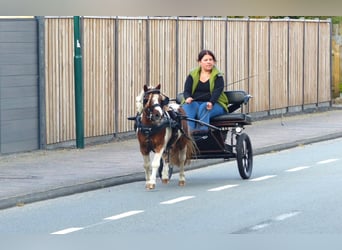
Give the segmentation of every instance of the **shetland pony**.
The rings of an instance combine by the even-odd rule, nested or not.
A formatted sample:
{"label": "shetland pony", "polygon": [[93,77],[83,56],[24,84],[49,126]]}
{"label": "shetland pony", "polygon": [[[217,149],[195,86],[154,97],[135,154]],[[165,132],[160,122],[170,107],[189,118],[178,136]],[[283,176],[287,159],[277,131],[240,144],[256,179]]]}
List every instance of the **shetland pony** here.
{"label": "shetland pony", "polygon": [[[184,166],[189,164],[196,148],[195,144],[190,134],[186,120],[181,118],[185,116],[185,112],[179,104],[173,103],[169,104],[169,98],[160,92],[160,83],[155,87],[144,85],[143,91],[137,96],[136,101],[137,114],[135,126],[140,147],[140,151],[143,157],[146,183],[146,189],[150,190],[155,188],[157,172],[162,159],[163,163],[163,167],[161,179],[164,184],[169,183],[169,164],[180,167],[179,176],[179,186],[185,186]],[[150,156],[151,151],[155,153],[151,163]]]}

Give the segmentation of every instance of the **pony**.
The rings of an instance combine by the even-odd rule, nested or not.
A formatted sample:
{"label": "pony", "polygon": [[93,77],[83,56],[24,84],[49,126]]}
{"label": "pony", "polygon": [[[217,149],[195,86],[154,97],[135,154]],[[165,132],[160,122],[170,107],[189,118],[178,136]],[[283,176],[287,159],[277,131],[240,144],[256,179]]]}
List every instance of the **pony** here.
{"label": "pony", "polygon": [[[136,98],[136,105],[137,111],[135,127],[140,149],[143,159],[143,165],[145,172],[145,186],[147,190],[155,189],[158,168],[163,164],[163,168],[161,174],[162,183],[166,184],[169,183],[169,164],[180,167],[178,186],[185,186],[184,166],[190,164],[192,157],[196,151],[195,143],[192,138],[188,126],[187,121],[182,118],[186,116],[184,109],[178,103],[169,103],[169,98],[160,92],[161,84],[159,84],[155,87],[149,86],[145,84],[142,91]],[[150,154],[154,153],[153,158],[151,163]]]}

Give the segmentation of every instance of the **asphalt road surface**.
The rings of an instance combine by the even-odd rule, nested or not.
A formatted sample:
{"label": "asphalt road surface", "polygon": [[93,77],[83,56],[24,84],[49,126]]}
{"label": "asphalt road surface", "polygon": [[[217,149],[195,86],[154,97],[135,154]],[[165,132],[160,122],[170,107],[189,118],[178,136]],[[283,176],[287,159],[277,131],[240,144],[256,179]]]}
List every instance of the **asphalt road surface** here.
{"label": "asphalt road surface", "polygon": [[107,234],[118,233],[199,233],[208,232],[222,234],[308,234],[342,234],[342,153],[341,155],[342,139],[337,139],[258,156],[254,156],[254,168],[250,180],[241,180],[235,160],[186,172],[187,183],[185,187],[178,187],[178,175],[174,174],[169,184],[165,185],[158,180],[155,191],[146,191],[144,182],[137,182],[45,201],[35,203],[0,211],[0,232],[4,234],[8,233],[56,235],[60,234],[74,236],[95,233]]}

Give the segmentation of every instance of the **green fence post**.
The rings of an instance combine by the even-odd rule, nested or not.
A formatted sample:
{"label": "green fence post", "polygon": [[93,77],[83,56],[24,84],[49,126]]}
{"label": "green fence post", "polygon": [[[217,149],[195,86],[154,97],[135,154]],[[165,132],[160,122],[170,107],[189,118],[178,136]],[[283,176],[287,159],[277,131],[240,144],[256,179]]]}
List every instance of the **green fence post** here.
{"label": "green fence post", "polygon": [[82,67],[82,58],[80,38],[80,29],[79,25],[80,21],[80,16],[74,16],[74,68],[75,90],[75,111],[76,133],[76,148],[84,148],[84,117],[83,96],[83,90]]}

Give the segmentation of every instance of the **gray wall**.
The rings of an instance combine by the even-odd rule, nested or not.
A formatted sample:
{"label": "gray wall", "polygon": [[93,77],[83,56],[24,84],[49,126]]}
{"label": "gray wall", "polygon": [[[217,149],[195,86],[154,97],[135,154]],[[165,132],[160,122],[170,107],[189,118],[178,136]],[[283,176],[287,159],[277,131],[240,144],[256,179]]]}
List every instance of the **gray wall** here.
{"label": "gray wall", "polygon": [[39,148],[39,135],[38,78],[38,49],[37,20],[33,19],[11,19],[9,20],[0,20],[0,153],[10,153],[34,150]]}

